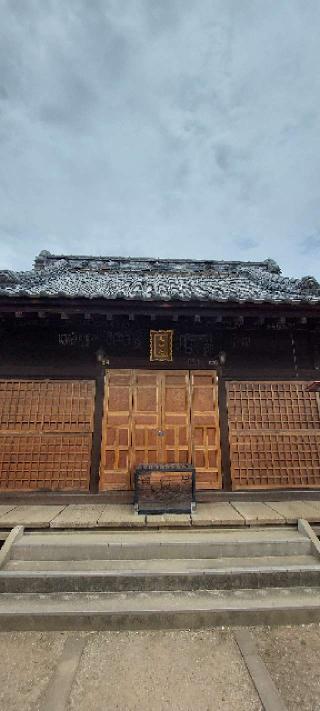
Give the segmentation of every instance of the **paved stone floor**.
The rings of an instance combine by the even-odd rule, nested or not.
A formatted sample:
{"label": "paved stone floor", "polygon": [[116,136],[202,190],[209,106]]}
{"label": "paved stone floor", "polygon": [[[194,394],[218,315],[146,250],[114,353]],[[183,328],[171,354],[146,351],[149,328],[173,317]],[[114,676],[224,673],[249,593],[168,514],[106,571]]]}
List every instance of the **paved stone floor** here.
{"label": "paved stone floor", "polygon": [[191,516],[183,514],[178,515],[170,514],[146,516],[136,514],[132,505],[88,504],[70,505],[66,506],[58,505],[16,505],[12,504],[0,505],[0,531],[12,528],[17,525],[23,525],[27,528],[77,529],[82,528],[144,528],[179,527],[242,526],[294,524],[300,517],[312,523],[320,523],[320,501],[302,500],[295,501],[243,502],[198,504],[195,511]]}
{"label": "paved stone floor", "polygon": [[81,633],[74,635],[67,633],[0,633],[0,707],[1,711],[96,711],[150,711],[262,711],[261,684],[268,691],[268,684],[274,685],[277,699],[273,699],[272,706],[264,705],[265,711],[320,711],[320,680],[319,675],[320,641],[320,625],[306,626],[258,627],[247,630],[254,642],[257,656],[265,670],[259,678],[250,670],[237,642],[239,630],[233,628],[198,631],[129,632]]}

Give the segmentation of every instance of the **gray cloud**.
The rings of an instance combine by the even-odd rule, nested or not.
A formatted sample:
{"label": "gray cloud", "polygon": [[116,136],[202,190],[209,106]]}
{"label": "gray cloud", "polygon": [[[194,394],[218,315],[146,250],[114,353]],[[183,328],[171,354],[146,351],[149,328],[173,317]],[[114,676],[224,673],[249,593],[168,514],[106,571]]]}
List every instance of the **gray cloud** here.
{"label": "gray cloud", "polygon": [[300,247],[301,245],[301,254],[315,256],[320,255],[320,234],[318,234],[309,236],[302,241]]}
{"label": "gray cloud", "polygon": [[247,237],[248,238],[244,237],[242,238],[238,238],[234,240],[235,245],[241,250],[245,251],[248,250],[252,250],[258,247],[259,247],[259,243],[255,240],[251,238]]}
{"label": "gray cloud", "polygon": [[315,261],[318,248],[320,164],[320,49],[318,38],[320,7],[318,0],[262,3],[258,0],[202,0],[201,4],[186,0],[136,0],[132,3],[120,3],[116,0],[41,0],[2,0],[0,17],[0,267],[27,268],[40,249],[80,253],[262,259],[269,255],[275,258],[289,275],[315,274],[319,279],[320,267]]}

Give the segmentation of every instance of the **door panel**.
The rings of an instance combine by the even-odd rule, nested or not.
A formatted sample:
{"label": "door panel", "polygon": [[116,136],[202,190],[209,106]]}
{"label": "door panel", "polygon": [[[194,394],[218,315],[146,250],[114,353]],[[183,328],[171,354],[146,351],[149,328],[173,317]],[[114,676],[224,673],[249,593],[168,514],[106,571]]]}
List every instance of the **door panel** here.
{"label": "door panel", "polygon": [[141,464],[158,463],[161,458],[160,452],[161,442],[159,435],[161,428],[161,412],[160,403],[161,395],[160,391],[161,387],[161,375],[156,371],[135,371],[133,377],[133,400],[132,423],[132,442],[131,465],[132,471]]}
{"label": "door panel", "polygon": [[192,371],[190,375],[191,379],[191,426],[192,460],[196,469],[196,489],[220,489],[222,484],[221,469],[220,436],[219,419],[217,374],[213,371]]}
{"label": "door panel", "polygon": [[189,375],[189,371],[179,371],[171,372],[162,372],[161,379],[162,405],[161,430],[164,434],[161,438],[162,445],[161,454],[161,462],[167,464],[172,463],[187,464],[190,460],[190,398]]}
{"label": "door panel", "polygon": [[114,370],[107,373],[105,384],[105,397],[101,461],[100,472],[100,490],[122,490],[130,489],[130,457],[131,447],[133,371],[127,370]]}

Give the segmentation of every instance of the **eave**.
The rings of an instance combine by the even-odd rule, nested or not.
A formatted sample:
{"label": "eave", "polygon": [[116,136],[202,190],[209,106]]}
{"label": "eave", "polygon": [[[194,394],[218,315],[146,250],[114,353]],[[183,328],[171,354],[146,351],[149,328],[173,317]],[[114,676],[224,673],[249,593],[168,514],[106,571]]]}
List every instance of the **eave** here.
{"label": "eave", "polygon": [[176,300],[168,301],[155,301],[129,300],[123,299],[109,300],[101,298],[90,299],[84,298],[50,297],[0,297],[0,315],[25,314],[37,314],[41,317],[48,315],[64,314],[73,315],[135,315],[157,316],[162,318],[173,315],[177,317],[198,314],[204,317],[235,316],[267,317],[280,318],[320,318],[320,303],[280,301],[282,302],[252,301],[241,302],[233,301],[216,301],[212,302],[203,300],[185,301]]}

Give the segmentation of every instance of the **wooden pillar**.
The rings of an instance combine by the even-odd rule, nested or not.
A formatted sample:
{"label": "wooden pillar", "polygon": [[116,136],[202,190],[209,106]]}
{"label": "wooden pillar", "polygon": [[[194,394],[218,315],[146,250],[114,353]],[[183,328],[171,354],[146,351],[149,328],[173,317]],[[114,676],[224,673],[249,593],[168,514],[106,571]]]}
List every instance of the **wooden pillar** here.
{"label": "wooden pillar", "polygon": [[102,429],[104,398],[104,387],[105,371],[102,367],[101,371],[96,379],[96,393],[95,402],[94,427],[92,449],[91,467],[90,488],[89,487],[90,493],[98,493],[99,489],[99,477],[101,453]]}
{"label": "wooden pillar", "polygon": [[220,429],[221,456],[222,474],[222,487],[224,491],[232,491],[231,469],[230,454],[229,433],[228,418],[227,399],[226,382],[223,378],[221,370],[218,375],[218,397],[219,407]]}

